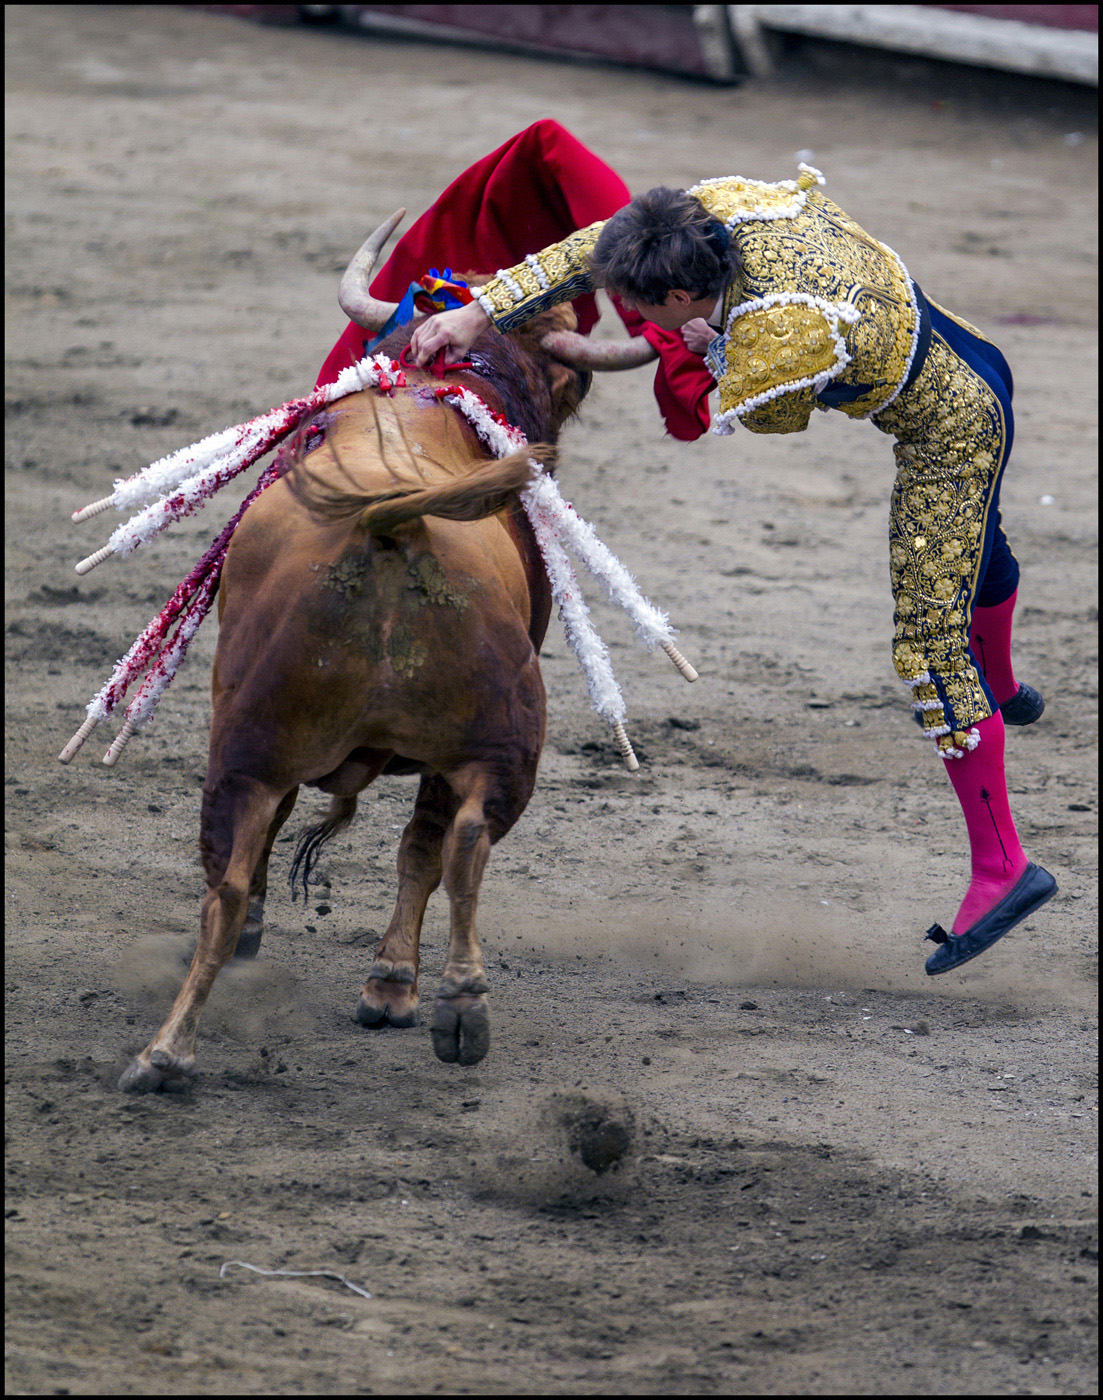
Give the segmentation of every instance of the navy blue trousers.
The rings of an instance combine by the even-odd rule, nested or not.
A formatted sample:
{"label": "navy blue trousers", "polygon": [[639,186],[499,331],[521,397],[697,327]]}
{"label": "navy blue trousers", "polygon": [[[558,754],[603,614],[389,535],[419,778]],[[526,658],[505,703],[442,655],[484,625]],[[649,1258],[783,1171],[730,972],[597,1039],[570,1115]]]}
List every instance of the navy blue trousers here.
{"label": "navy blue trousers", "polygon": [[942,337],[953,352],[987,383],[1000,402],[1005,421],[1006,433],[1003,457],[989,510],[977,590],[973,600],[974,606],[991,607],[1002,603],[1016,591],[1019,581],[1019,567],[1003,531],[998,503],[1003,471],[1011,450],[1014,435],[1014,422],[1012,406],[1013,384],[1011,371],[1005,358],[995,345],[972,334],[932,304],[928,303],[933,328]]}

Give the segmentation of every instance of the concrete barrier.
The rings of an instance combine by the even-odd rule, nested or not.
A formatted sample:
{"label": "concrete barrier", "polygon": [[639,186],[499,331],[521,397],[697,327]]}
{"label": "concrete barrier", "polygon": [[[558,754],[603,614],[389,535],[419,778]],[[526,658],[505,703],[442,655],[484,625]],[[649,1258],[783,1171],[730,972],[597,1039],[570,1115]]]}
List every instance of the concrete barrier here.
{"label": "concrete barrier", "polygon": [[756,76],[769,76],[775,66],[768,32],[788,32],[1091,85],[1098,86],[1098,34],[1084,30],[960,12],[936,6],[897,4],[756,4],[728,6],[732,33],[748,69]]}

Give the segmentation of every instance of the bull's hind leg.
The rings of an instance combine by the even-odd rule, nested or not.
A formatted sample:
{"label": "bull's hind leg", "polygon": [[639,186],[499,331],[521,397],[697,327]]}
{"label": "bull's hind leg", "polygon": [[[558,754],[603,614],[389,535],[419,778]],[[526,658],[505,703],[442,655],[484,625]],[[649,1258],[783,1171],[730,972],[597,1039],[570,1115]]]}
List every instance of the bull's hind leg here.
{"label": "bull's hind leg", "polygon": [[398,854],[399,889],[394,913],[380,945],[357,1006],[357,1019],[365,1025],[407,1027],[418,1023],[419,1015],[418,969],[420,932],[428,899],[440,883],[442,871],[441,853],[444,836],[456,808],[456,798],[448,786],[438,775],[421,779],[414,814],[403,833]]}
{"label": "bull's hind leg", "polygon": [[263,909],[267,891],[268,867],[271,852],[277,836],[291,814],[296,802],[299,789],[295,786],[282,800],[270,825],[262,852],[256,867],[250,884],[247,913],[234,953],[236,959],[254,958],[259,950],[263,933]]}
{"label": "bull's hind leg", "polygon": [[443,876],[451,907],[450,945],[442,979],[439,987],[432,1031],[433,1048],[439,1060],[467,1065],[479,1062],[489,1050],[490,1036],[486,976],[475,926],[477,896],[491,846],[491,833],[484,805],[493,782],[489,774],[474,764],[448,777],[461,802],[443,842]]}
{"label": "bull's hind leg", "polygon": [[[218,972],[233,953],[246,916],[250,886],[267,837],[284,796],[251,778],[228,774],[205,799],[203,845],[209,888],[203,904],[199,941],[186,978],[167,1019],[148,1046],[132,1062],[119,1080],[119,1088],[131,1092],[183,1088],[195,1072],[195,1043],[199,1016]],[[218,853],[228,835],[228,856]]]}

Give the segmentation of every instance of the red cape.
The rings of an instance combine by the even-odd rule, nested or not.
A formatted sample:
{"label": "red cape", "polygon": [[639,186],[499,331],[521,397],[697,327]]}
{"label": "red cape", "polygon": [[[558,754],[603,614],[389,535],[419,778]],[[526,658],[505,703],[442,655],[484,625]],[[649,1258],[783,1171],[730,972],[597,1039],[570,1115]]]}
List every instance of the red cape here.
{"label": "red cape", "polygon": [[[461,272],[509,267],[581,227],[609,217],[632,198],[621,178],[555,120],[542,119],[520,132],[460,175],[407,231],[371,284],[373,295],[396,302],[432,266]],[[642,334],[660,355],[653,387],[669,433],[680,440],[696,440],[709,426],[708,392],[715,386],[701,358],[687,351],[678,332],[666,332],[612,301],[631,336]],[[366,333],[351,321],[324,363],[316,384],[332,383],[341,370],[363,357]],[[581,332],[589,333],[599,317],[594,297],[588,294],[573,301]]]}

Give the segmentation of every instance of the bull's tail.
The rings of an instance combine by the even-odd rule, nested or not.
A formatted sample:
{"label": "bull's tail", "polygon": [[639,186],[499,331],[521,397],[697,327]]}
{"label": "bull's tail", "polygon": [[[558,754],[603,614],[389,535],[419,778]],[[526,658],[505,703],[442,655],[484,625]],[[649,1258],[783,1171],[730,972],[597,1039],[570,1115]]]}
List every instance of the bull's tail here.
{"label": "bull's tail", "polygon": [[289,875],[293,903],[297,897],[296,885],[300,877],[305,900],[309,894],[309,881],[321,847],[331,838],[350,823],[357,809],[357,797],[353,796],[334,796],[328,815],[319,824],[305,829],[301,834],[296,846]]}
{"label": "bull's tail", "polygon": [[515,495],[529,485],[537,474],[533,461],[543,466],[554,466],[556,451],[551,445],[537,444],[493,461],[486,462],[460,477],[432,486],[414,485],[397,487],[367,499],[357,524],[373,535],[387,534],[397,526],[429,515],[460,521],[479,520],[507,507]]}
{"label": "bull's tail", "polygon": [[386,535],[400,525],[431,515],[459,521],[477,521],[507,507],[518,492],[528,486],[538,473],[532,462],[553,469],[557,459],[556,448],[547,444],[535,444],[497,460],[468,464],[455,477],[433,485],[407,479],[384,491],[371,493],[335,489],[321,484],[300,470],[298,481],[290,483],[315,515],[329,521],[357,516],[357,525],[372,535]]}

